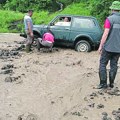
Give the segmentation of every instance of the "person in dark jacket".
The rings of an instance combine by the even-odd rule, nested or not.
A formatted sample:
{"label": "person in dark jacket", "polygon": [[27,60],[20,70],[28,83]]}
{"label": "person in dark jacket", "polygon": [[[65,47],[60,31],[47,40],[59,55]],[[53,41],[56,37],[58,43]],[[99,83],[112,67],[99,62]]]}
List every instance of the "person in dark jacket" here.
{"label": "person in dark jacket", "polygon": [[110,63],[109,80],[109,87],[112,88],[114,87],[114,82],[116,75],[118,67],[119,66],[117,66],[120,54],[120,12],[119,14],[120,10],[120,2],[118,1],[114,1],[110,7],[111,11],[111,15],[105,20],[104,27],[104,32],[102,37],[101,40],[99,47],[99,49],[98,50],[101,55],[100,59],[99,72],[100,83],[97,88],[99,89],[106,88],[108,87],[107,82],[107,72],[106,67],[109,61]]}

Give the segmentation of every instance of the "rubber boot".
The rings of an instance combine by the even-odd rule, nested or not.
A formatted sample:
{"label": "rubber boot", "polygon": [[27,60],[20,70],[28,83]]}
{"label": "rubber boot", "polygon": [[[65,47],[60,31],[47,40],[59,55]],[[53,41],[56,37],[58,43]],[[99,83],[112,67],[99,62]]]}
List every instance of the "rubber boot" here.
{"label": "rubber boot", "polygon": [[107,88],[107,73],[105,72],[99,72],[100,83],[97,88],[99,89],[106,88]]}
{"label": "rubber boot", "polygon": [[28,54],[31,50],[30,47],[31,49],[31,45],[29,44],[27,45],[26,46],[26,51]]}
{"label": "rubber boot", "polygon": [[109,72],[109,83],[110,81],[109,87],[113,88],[114,86],[114,81],[116,76],[116,72]]}
{"label": "rubber boot", "polygon": [[53,51],[52,47],[53,49],[53,44],[52,44],[49,49],[50,53],[51,52]]}
{"label": "rubber boot", "polygon": [[40,51],[41,45],[38,39],[37,42],[37,47],[38,51]]}

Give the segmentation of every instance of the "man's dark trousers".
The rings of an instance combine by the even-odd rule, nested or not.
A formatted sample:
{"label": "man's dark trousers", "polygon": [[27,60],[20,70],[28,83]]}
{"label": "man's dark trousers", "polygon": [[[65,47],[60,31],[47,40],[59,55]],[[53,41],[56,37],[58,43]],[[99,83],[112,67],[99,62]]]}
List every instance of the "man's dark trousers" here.
{"label": "man's dark trousers", "polygon": [[110,66],[109,77],[110,87],[113,87],[114,82],[116,75],[118,67],[119,66],[117,66],[120,54],[120,53],[117,53],[109,52],[104,49],[103,48],[100,60],[99,73],[100,81],[100,85],[107,86],[107,72],[106,67],[109,61],[110,61]]}

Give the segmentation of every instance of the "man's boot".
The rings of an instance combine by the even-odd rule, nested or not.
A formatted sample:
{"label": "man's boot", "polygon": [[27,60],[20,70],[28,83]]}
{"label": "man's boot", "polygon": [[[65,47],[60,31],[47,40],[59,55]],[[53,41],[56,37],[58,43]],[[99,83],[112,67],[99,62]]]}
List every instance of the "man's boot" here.
{"label": "man's boot", "polygon": [[27,46],[26,44],[26,52],[29,53],[31,49],[30,50],[31,46],[29,43]]}
{"label": "man's boot", "polygon": [[109,87],[113,88],[114,86],[114,81],[116,76],[116,72],[109,72],[109,83],[110,81]]}
{"label": "man's boot", "polygon": [[99,89],[106,88],[107,88],[107,73],[102,71],[103,72],[99,72],[100,83],[97,88]]}
{"label": "man's boot", "polygon": [[[40,51],[41,45],[39,41],[39,39],[37,39],[37,47],[38,51]],[[41,40],[41,39],[40,38],[40,40]]]}

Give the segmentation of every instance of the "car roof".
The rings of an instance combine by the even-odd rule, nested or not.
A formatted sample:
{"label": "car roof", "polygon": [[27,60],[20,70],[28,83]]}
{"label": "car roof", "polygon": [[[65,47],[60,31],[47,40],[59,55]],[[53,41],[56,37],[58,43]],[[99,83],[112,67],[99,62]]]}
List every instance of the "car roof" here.
{"label": "car roof", "polygon": [[60,14],[56,16],[59,16],[63,17],[61,16],[72,17],[79,17],[88,18],[97,19],[95,17],[91,16],[78,15],[68,14]]}

